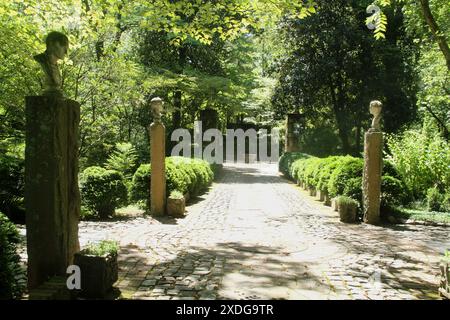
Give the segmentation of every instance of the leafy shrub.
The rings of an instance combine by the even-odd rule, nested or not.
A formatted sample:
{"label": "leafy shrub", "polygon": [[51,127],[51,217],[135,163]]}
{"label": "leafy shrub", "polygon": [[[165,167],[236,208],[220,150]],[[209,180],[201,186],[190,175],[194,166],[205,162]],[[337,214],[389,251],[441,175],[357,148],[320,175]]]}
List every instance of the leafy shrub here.
{"label": "leafy shrub", "polygon": [[399,180],[402,181],[402,177],[401,175],[395,167],[391,160],[388,159],[383,161],[382,175],[385,176],[389,176]]}
{"label": "leafy shrub", "polygon": [[401,135],[388,137],[387,142],[391,154],[389,158],[400,173],[409,190],[411,190],[416,199],[423,199],[429,189],[435,186],[442,190],[450,185],[450,145],[437,134],[430,134],[425,131],[410,130],[405,132]]}
{"label": "leafy shrub", "polygon": [[443,211],[448,212],[450,212],[450,192],[447,192],[444,197],[443,203],[442,206]]}
{"label": "leafy shrub", "polygon": [[325,167],[332,161],[336,159],[336,157],[328,157],[326,158],[318,158],[318,160],[311,174],[310,183],[316,190],[320,190],[319,187],[320,178]]}
{"label": "leafy shrub", "polygon": [[127,204],[127,189],[123,181],[122,175],[118,172],[113,170],[109,170],[99,167],[94,166],[86,168],[83,172],[80,179],[82,202],[85,206],[100,218],[103,219],[113,215],[117,207]]}
{"label": "leafy shrub", "polygon": [[336,200],[339,206],[343,205],[346,206],[353,206],[357,207],[359,206],[359,202],[352,198],[347,196],[340,196],[336,198]]}
{"label": "leafy shrub", "polygon": [[347,181],[344,184],[344,188],[342,192],[342,195],[347,196],[359,201],[361,204],[362,202],[362,196],[363,198],[362,191],[362,177],[354,177],[356,178],[351,178]]}
{"label": "leafy shrub", "polygon": [[[188,192],[193,196],[199,195],[210,185],[214,178],[214,174],[208,162],[200,159],[191,159],[183,157],[167,157],[165,161],[166,167],[166,194],[170,195],[172,191],[176,190],[184,194]],[[145,204],[146,208],[150,208],[150,201],[149,197],[151,184],[151,168],[149,164],[143,164],[138,169],[133,177],[130,189],[130,199],[141,204]]]}
{"label": "leafy shrub", "polygon": [[180,163],[176,164],[172,159],[168,158],[165,163],[166,167],[166,183],[167,195],[173,190],[178,190],[183,193],[183,194],[187,192],[189,186],[192,182],[188,174],[183,170],[179,168],[185,165]]}
{"label": "leafy shrub", "polygon": [[400,180],[394,177],[385,175],[386,176],[382,176],[381,185],[381,202],[380,206],[382,211],[395,206],[406,205],[410,200],[410,196],[405,184]]}
{"label": "leafy shrub", "polygon": [[296,181],[306,183],[305,178],[306,180],[305,172],[307,168],[312,168],[311,166],[314,161],[318,159],[319,158],[308,156],[297,160],[291,165],[290,174],[291,177]]}
{"label": "leafy shrub", "polygon": [[322,159],[313,157],[315,158],[310,158],[304,161],[304,165],[302,168],[303,170],[297,172],[298,180],[300,180],[304,182],[309,188],[315,188],[316,186],[314,182],[314,173],[319,164]]}
{"label": "leafy shrub", "polygon": [[[328,191],[332,197],[343,195],[347,183],[352,179],[358,178],[362,180],[363,168],[363,159],[350,157],[348,157],[344,160],[336,167],[331,176],[328,185]],[[352,181],[353,187],[356,182]]]}
{"label": "leafy shrub", "polygon": [[444,209],[442,204],[444,203],[444,195],[440,193],[438,189],[435,187],[428,189],[427,194],[427,202],[428,210],[431,211],[436,211],[438,212],[446,210]]}
{"label": "leafy shrub", "polygon": [[0,212],[0,300],[17,298],[21,296],[24,288],[22,288],[16,279],[16,275],[21,272],[20,265],[19,266],[20,258],[16,252],[18,243],[20,242],[19,234],[15,226],[4,214]]}
{"label": "leafy shrub", "polygon": [[98,256],[117,255],[119,250],[119,245],[117,241],[108,240],[104,240],[94,244],[93,243],[89,243],[86,248],[85,248],[80,252],[87,255]]}
{"label": "leafy shrub", "polygon": [[114,170],[120,172],[123,176],[127,184],[130,183],[136,168],[137,154],[136,150],[131,143],[117,143],[116,148],[110,156],[105,164],[105,168],[109,170]]}
{"label": "leafy shrub", "polygon": [[151,164],[141,164],[133,176],[132,181],[130,188],[130,199],[131,201],[139,204],[139,206],[145,208],[145,207],[150,208],[150,200],[151,176]]}
{"label": "leafy shrub", "polygon": [[325,159],[321,170],[317,178],[318,182],[317,183],[317,189],[321,190],[325,192],[328,192],[328,184],[331,177],[331,176],[336,168],[340,165],[340,163],[346,159],[346,157],[334,156]]}
{"label": "leafy shrub", "polygon": [[290,178],[292,179],[294,178],[291,171],[292,167],[293,164],[296,160],[301,159],[309,158],[310,156],[306,154],[298,152],[286,152],[280,157],[278,165],[279,171],[285,175],[285,176]]}
{"label": "leafy shrub", "polygon": [[169,197],[172,199],[183,199],[184,197],[184,196],[180,191],[176,190],[175,190],[171,192]]}

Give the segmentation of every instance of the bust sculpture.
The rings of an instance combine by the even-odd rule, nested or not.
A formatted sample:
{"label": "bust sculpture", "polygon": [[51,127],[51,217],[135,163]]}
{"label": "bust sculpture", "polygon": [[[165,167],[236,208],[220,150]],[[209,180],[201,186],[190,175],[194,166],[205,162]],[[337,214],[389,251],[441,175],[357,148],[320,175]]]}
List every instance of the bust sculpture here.
{"label": "bust sculpture", "polygon": [[369,107],[370,112],[374,117],[372,121],[372,123],[370,131],[381,131],[380,123],[381,117],[382,103],[379,101],[375,100],[370,103],[370,109]]}
{"label": "bust sculpture", "polygon": [[155,98],[153,98],[150,103],[151,105],[151,109],[155,124],[156,123],[160,123],[161,121],[161,114],[163,110],[163,103],[161,98],[157,97]]}
{"label": "bust sculpture", "polygon": [[62,77],[57,62],[59,60],[64,58],[68,51],[69,43],[67,36],[59,32],[53,31],[48,34],[45,41],[46,43],[46,51],[33,57],[39,63],[44,73],[44,78],[43,80],[44,88],[43,95],[52,95],[63,96],[62,88]]}

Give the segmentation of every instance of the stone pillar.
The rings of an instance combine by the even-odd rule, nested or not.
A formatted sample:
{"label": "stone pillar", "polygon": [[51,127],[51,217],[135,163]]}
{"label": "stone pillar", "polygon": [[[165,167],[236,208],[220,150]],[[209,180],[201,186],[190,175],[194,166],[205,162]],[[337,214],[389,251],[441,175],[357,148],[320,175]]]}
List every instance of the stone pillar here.
{"label": "stone pillar", "polygon": [[299,142],[300,136],[300,128],[303,117],[301,114],[288,114],[286,123],[285,152],[299,152],[300,150]]}
{"label": "stone pillar", "polygon": [[205,109],[200,111],[200,119],[202,122],[202,127],[203,131],[205,131],[209,129],[218,129],[219,119],[218,113],[216,110],[212,109]]}
{"label": "stone pillar", "polygon": [[165,127],[161,122],[162,100],[159,98],[155,98],[151,100],[151,105],[154,121],[150,126],[151,161],[151,186],[150,190],[151,204],[151,215],[158,216],[165,215],[166,199],[166,187],[165,164]]}
{"label": "stone pillar", "polygon": [[80,213],[80,198],[78,186],[78,135],[80,116],[80,105],[75,101],[49,96],[31,96],[26,98],[26,140],[25,163],[25,198],[28,260],[28,286],[31,290],[56,275],[65,276],[68,265],[72,264],[74,253],[79,252],[78,225]]}
{"label": "stone pillar", "polygon": [[382,167],[383,161],[382,157],[383,137],[379,124],[382,105],[380,101],[372,101],[370,105],[370,112],[374,117],[371,128],[365,133],[364,156],[363,190],[364,222],[371,224],[378,224],[380,221],[380,208],[381,186]]}

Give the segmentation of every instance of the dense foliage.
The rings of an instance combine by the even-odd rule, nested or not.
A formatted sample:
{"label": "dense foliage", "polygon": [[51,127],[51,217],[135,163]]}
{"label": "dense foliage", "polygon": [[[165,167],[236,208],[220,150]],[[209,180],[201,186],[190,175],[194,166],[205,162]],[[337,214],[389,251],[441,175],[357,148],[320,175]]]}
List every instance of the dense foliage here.
{"label": "dense foliage", "polygon": [[20,258],[16,252],[19,241],[19,234],[15,226],[4,214],[0,212],[0,300],[16,298],[20,297],[24,289],[18,282],[16,277],[20,274],[21,270],[19,264]]}
{"label": "dense foliage", "polygon": [[324,0],[319,2],[320,9],[316,14],[304,19],[284,19],[279,26],[282,41],[287,52],[279,61],[276,67],[278,80],[272,100],[272,104],[276,117],[283,118],[290,112],[301,112],[305,117],[305,123],[302,134],[302,144],[305,152],[323,156],[340,152],[346,154],[358,154],[361,149],[363,128],[368,126],[370,117],[368,110],[369,102],[375,98],[384,102],[383,117],[385,131],[396,132],[403,125],[414,119],[416,113],[414,92],[416,85],[412,66],[414,60],[412,39],[406,36],[402,27],[403,12],[397,10],[388,14],[389,19],[396,28],[386,34],[386,41],[375,41],[369,29],[363,27],[361,21],[366,13],[367,1]]}

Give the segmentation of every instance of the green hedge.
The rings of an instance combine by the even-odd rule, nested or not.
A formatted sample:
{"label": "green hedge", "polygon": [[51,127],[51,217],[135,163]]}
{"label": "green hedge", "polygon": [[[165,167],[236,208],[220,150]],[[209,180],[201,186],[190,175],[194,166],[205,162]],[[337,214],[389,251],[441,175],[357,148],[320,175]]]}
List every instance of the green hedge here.
{"label": "green hedge", "polygon": [[[328,192],[331,197],[346,196],[354,199],[362,204],[362,180],[364,163],[363,159],[349,156],[333,156],[325,158],[318,158],[299,153],[288,154],[285,159],[280,159],[280,167],[288,177],[298,182],[302,182],[309,188]],[[382,209],[388,207],[406,204],[412,199],[406,186],[398,172],[390,162],[385,161],[383,167],[381,203]]]}
{"label": "green hedge", "polygon": [[133,176],[129,194],[131,202],[138,203],[140,207],[145,208],[150,208],[150,199],[149,194],[150,186],[151,168],[151,164],[142,164],[136,171]]}
{"label": "green hedge", "polygon": [[328,183],[328,191],[331,197],[335,197],[339,195],[342,195],[351,197],[355,196],[354,199],[359,201],[362,197],[362,190],[358,195],[357,189],[361,190],[362,186],[362,180],[364,163],[363,159],[359,158],[348,157],[348,158],[339,163],[333,172]]}
{"label": "green hedge", "polygon": [[291,173],[292,166],[293,164],[296,160],[309,158],[310,156],[306,154],[298,152],[286,152],[281,156],[279,160],[278,167],[279,171],[285,175],[286,177],[293,178],[292,171]]}
{"label": "green hedge", "polygon": [[19,234],[15,226],[4,214],[0,212],[0,300],[19,298],[22,294],[23,289],[16,279],[17,275],[22,272],[19,263],[21,258],[16,254],[17,246],[20,240]]}
{"label": "green hedge", "polygon": [[99,218],[104,219],[110,216],[113,216],[116,208],[127,204],[128,197],[127,192],[127,188],[120,173],[114,170],[109,170],[96,166],[85,168],[80,177],[80,187],[82,204],[90,211]]}
{"label": "green hedge", "polygon": [[[212,182],[214,178],[214,173],[209,163],[200,159],[193,159],[182,157],[167,157],[165,161],[166,169],[166,194],[169,195],[173,191],[178,191],[184,194],[188,192],[192,196],[196,196],[202,194]],[[142,164],[133,176],[130,192],[130,199],[148,209],[150,206],[150,201],[149,197],[150,191],[151,167],[150,164]]]}

